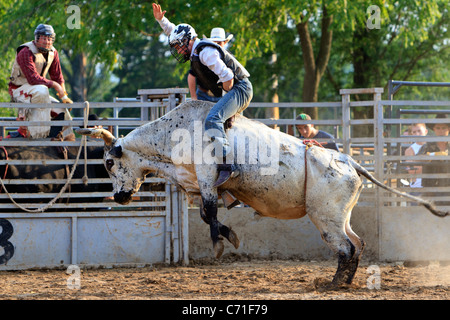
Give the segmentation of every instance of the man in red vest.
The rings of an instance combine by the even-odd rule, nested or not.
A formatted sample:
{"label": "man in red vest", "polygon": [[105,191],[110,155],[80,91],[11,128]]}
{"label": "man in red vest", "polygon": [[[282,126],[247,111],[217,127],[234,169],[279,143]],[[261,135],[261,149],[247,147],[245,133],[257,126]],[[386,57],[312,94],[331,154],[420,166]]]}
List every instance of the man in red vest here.
{"label": "man in red vest", "polygon": [[[18,47],[10,78],[9,91],[12,101],[20,103],[49,103],[56,100],[49,95],[49,88],[54,88],[63,103],[73,103],[66,93],[58,52],[53,46],[55,38],[55,34],[52,26],[44,24],[39,24],[34,32],[35,40],[25,43]],[[47,108],[18,109],[18,119],[23,117],[27,120],[51,121],[51,110]],[[50,126],[29,126],[28,131],[29,137],[36,138],[43,138],[48,136]],[[61,112],[65,112],[70,120],[70,114],[66,108],[59,108],[52,111],[57,114]],[[48,74],[50,79],[45,78]]]}

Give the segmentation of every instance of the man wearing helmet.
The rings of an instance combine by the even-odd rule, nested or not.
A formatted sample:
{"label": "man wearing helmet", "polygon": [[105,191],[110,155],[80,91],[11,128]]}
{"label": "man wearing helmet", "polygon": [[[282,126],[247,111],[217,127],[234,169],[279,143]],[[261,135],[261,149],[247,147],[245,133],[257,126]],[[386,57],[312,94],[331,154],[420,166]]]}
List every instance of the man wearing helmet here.
{"label": "man wearing helmet", "polygon": [[165,34],[169,36],[169,44],[172,55],[181,63],[191,60],[191,68],[206,90],[210,90],[216,97],[222,97],[213,107],[207,116],[205,122],[205,130],[212,140],[220,143],[222,147],[222,154],[217,156],[219,176],[215,184],[217,188],[230,178],[238,174],[235,164],[226,163],[226,157],[231,150],[224,128],[225,121],[248,107],[253,95],[252,85],[248,79],[250,75],[244,67],[228,51],[217,44],[207,39],[199,40],[193,27],[187,24],[174,25],[163,15],[167,12],[162,10],[158,4],[153,3],[153,10],[154,16],[162,28]]}
{"label": "man wearing helmet", "polygon": [[[19,46],[16,51],[16,57],[12,69],[9,86],[9,92],[13,101],[20,103],[51,103],[54,98],[50,97],[49,88],[54,88],[63,103],[73,103],[66,93],[58,52],[53,46],[55,38],[55,34],[52,26],[44,24],[39,24],[34,33],[35,37],[34,41],[27,42]],[[50,121],[51,117],[51,110],[43,108],[18,109],[18,119]],[[50,126],[29,126],[28,131],[29,137],[36,138],[43,138],[47,137],[50,130]],[[67,109],[58,110],[66,113],[66,118],[71,118]],[[51,80],[46,78],[47,73]]]}
{"label": "man wearing helmet", "polygon": [[[188,75],[188,85],[190,94],[192,100],[199,100],[208,101],[216,103],[222,98],[220,97],[216,97],[211,91],[204,88],[201,83],[196,77],[195,73],[191,68]],[[209,40],[215,42],[223,48],[225,48],[226,44],[234,37],[231,33],[228,37],[226,37],[224,28],[216,28],[211,29],[211,35]],[[203,36],[204,39],[207,38],[204,34]]]}

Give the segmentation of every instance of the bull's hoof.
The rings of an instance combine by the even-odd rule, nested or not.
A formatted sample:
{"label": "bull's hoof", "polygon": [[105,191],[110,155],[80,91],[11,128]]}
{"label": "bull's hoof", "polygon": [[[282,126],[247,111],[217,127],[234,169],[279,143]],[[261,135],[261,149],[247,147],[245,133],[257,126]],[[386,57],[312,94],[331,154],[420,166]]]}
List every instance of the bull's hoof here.
{"label": "bull's hoof", "polygon": [[345,282],[339,282],[334,280],[332,281],[322,278],[315,278],[313,282],[315,290],[319,292],[342,290],[347,289],[352,287],[352,285],[344,283]]}
{"label": "bull's hoof", "polygon": [[234,249],[238,249],[240,244],[240,241],[236,233],[231,229],[230,230],[228,239],[230,242],[236,248]]}
{"label": "bull's hoof", "polygon": [[215,243],[214,243],[213,247],[215,256],[218,260],[222,255],[224,250],[224,245],[222,240],[220,240]]}
{"label": "bull's hoof", "polygon": [[335,286],[331,284],[333,283],[332,282],[326,279],[322,278],[315,278],[313,282],[314,287],[316,291],[322,292],[330,290]]}
{"label": "bull's hoof", "polygon": [[323,278],[315,278],[314,281],[314,290],[315,288],[318,292],[322,292],[336,290],[341,286],[333,282]]}

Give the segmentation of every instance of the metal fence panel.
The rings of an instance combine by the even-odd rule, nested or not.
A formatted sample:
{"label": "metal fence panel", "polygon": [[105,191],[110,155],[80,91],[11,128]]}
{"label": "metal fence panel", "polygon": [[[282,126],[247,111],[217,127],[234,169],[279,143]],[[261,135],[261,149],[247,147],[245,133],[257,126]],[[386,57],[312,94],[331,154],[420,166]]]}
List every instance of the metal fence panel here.
{"label": "metal fence panel", "polygon": [[[17,218],[8,217],[0,219],[12,225],[13,231],[8,240],[15,249],[10,259],[0,266],[0,270],[10,270],[30,268],[53,267],[61,266],[71,264],[71,219],[67,217],[63,218]],[[0,253],[7,254],[7,249],[3,243],[0,249]],[[6,229],[2,229],[3,236]]]}
{"label": "metal fence panel", "polygon": [[[37,214],[13,212],[13,204],[2,205],[8,211],[0,214],[0,219],[13,229],[13,233],[5,240],[10,242],[15,250],[12,258],[3,263],[8,246],[0,247],[0,269],[23,268],[30,266],[56,266],[69,263],[106,264],[169,262],[188,261],[188,226],[186,197],[163,179],[151,178],[136,196],[135,201],[126,206],[120,206],[107,199],[91,204],[84,202],[67,206],[61,203],[55,205],[56,212]],[[450,101],[403,101],[381,100],[382,88],[346,89],[341,91],[342,102],[298,103],[251,103],[249,108],[279,107],[288,112],[292,108],[292,118],[282,119],[258,119],[292,135],[295,131],[294,126],[302,122],[294,119],[299,110],[306,113],[309,108],[332,108],[334,116],[329,119],[315,119],[308,122],[320,126],[332,127],[338,144],[343,152],[350,154],[380,180],[403,191],[410,192],[418,191],[401,184],[401,181],[416,177],[449,178],[449,174],[408,174],[398,169],[407,161],[448,161],[449,156],[433,156],[404,157],[401,148],[413,142],[415,138],[395,135],[396,130],[407,124],[421,122],[442,124],[445,120],[422,118],[423,112],[418,112],[416,118],[404,119],[392,110],[409,107],[431,111],[439,108],[450,107]],[[388,259],[407,257],[426,257],[426,249],[422,254],[402,255],[404,240],[400,233],[392,235],[411,221],[418,221],[427,226],[439,225],[434,231],[435,242],[450,241],[449,234],[424,208],[412,206],[411,202],[380,190],[372,185],[366,183],[357,206],[362,207],[373,207],[377,211],[375,227],[379,243],[379,256]],[[94,125],[112,126],[116,136],[158,117],[185,100],[186,90],[151,89],[139,91],[140,98],[131,101],[118,99],[116,103],[91,103],[92,108],[115,108],[114,118],[90,123]],[[79,146],[79,142],[60,142],[44,139],[38,140],[16,139],[12,141],[0,141],[0,146],[11,145]],[[119,118],[120,109],[135,107],[141,108],[141,118]],[[433,200],[445,200],[446,196],[440,195],[433,197],[432,192],[450,192],[450,186],[436,189],[424,188],[420,191],[430,193]],[[366,119],[353,118],[353,108],[367,108],[367,114],[375,115]],[[28,163],[41,165],[53,163],[73,165],[74,160],[53,160],[46,163],[33,160],[23,160]],[[358,127],[372,127],[374,134],[366,136],[354,136],[354,130]],[[374,99],[367,101],[351,101],[352,94],[372,94]],[[29,195],[16,193],[15,197],[25,199],[32,196],[48,201],[54,194]],[[11,119],[0,120],[0,127],[4,128],[22,124]],[[17,180],[5,184],[52,183],[48,180],[35,181]],[[430,136],[421,139],[425,141],[448,141],[448,138]],[[109,179],[93,178],[91,183],[108,183]],[[83,126],[83,119],[74,119],[73,126]],[[102,164],[102,159],[89,159],[90,164]],[[102,146],[102,142],[88,141],[90,146]],[[7,230],[0,229],[2,239],[9,235]],[[1,107],[18,107],[18,104],[2,104]],[[84,108],[85,104],[77,103],[72,108]],[[104,198],[108,194],[102,193],[91,194]],[[0,193],[1,201],[7,200],[5,193]],[[81,179],[74,179],[71,183],[78,184],[82,183]],[[84,195],[75,193],[71,197],[78,198]],[[162,184],[162,188],[154,189],[155,184]],[[64,183],[63,179],[52,182]],[[79,164],[83,164],[85,159],[80,159]],[[0,165],[7,163],[0,159]],[[71,213],[62,209],[72,209]]]}
{"label": "metal fence panel", "polygon": [[[72,192],[69,188],[50,209],[43,212],[25,212],[11,202],[5,190],[14,186],[32,185],[65,184],[67,179],[48,178],[44,179],[4,179],[5,186],[0,194],[0,270],[63,267],[73,264],[93,266],[128,265],[141,265],[164,262],[188,263],[188,234],[185,229],[187,217],[186,198],[180,195],[180,190],[171,190],[170,184],[166,183],[165,179],[149,177],[135,196],[134,201],[127,205],[119,205],[110,198],[112,191],[88,192],[82,191]],[[107,120],[89,121],[88,125],[112,126],[116,136],[120,133],[125,134],[137,126],[147,123],[156,113],[148,110],[157,110],[159,116],[185,100],[186,89],[177,88],[164,91],[158,89],[143,91],[141,100],[110,103],[73,103],[71,109],[94,108],[113,108],[117,117]],[[22,138],[0,140],[0,147],[5,147],[7,151],[11,146],[34,147],[75,147],[78,151],[81,141],[80,137],[75,141],[52,141],[48,138],[31,140]],[[11,197],[27,209],[34,210],[43,206],[58,195],[57,193],[22,193],[18,191],[10,193]],[[7,130],[16,128],[21,125],[33,126],[38,125],[70,125],[75,128],[84,125],[84,120],[77,118],[71,121],[55,121],[47,122],[17,121],[13,118],[0,118],[1,136],[5,136]],[[59,159],[42,160],[40,159],[0,160],[0,165],[26,165],[41,168],[52,165],[67,166],[72,169],[75,159]],[[120,109],[137,108],[143,110],[140,118],[119,118]],[[1,103],[0,107],[13,108],[23,107],[32,108],[50,108],[56,105],[5,103]],[[94,185],[112,184],[109,177],[101,178],[88,176],[88,183]],[[91,138],[86,145],[91,147],[103,147],[103,142]],[[97,159],[87,159],[88,167],[94,165],[104,165],[101,157]],[[76,178],[71,181],[69,187],[83,184],[83,179]],[[81,170],[85,162],[85,158],[79,158],[77,170]]]}
{"label": "metal fence panel", "polygon": [[165,217],[110,217],[78,218],[77,228],[78,228],[77,244],[78,248],[77,264],[87,265],[117,264],[130,263],[143,264],[163,262],[165,258]]}

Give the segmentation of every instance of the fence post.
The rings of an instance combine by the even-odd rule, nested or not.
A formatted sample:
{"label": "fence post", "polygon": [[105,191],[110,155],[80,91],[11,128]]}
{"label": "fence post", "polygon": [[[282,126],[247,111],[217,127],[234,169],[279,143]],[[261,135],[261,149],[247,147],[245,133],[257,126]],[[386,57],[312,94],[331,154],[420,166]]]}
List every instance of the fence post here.
{"label": "fence post", "polygon": [[[144,121],[149,120],[149,108],[147,107],[143,108],[141,108],[141,120]],[[140,97],[140,101],[143,102],[147,102],[148,100],[148,96],[146,95],[141,95]]]}
{"label": "fence post", "polygon": [[348,93],[341,93],[342,97],[342,129],[343,149],[343,153],[348,154],[350,154],[350,134],[351,136],[350,129],[350,94]]}
{"label": "fence post", "polygon": [[172,244],[171,238],[172,228],[171,217],[172,208],[171,193],[171,183],[166,181],[165,186],[165,209],[166,213],[165,218],[165,263],[169,264],[171,261],[171,242]]}
{"label": "fence post", "polygon": [[180,231],[179,227],[180,221],[179,217],[180,211],[179,213],[180,206],[178,202],[179,198],[179,191],[177,185],[171,185],[170,191],[171,191],[170,195],[171,201],[171,212],[170,210],[171,218],[171,236],[172,258],[174,263],[178,263],[180,260],[180,237],[179,233]]}
{"label": "fence post", "polygon": [[189,225],[188,206],[187,195],[183,192],[178,192],[179,202],[178,200],[181,216],[181,222],[182,248],[182,262],[185,266],[189,264]]}
{"label": "fence post", "polygon": [[[374,139],[375,137],[374,146],[374,157],[375,165],[374,170],[375,176],[379,181],[384,182],[384,163],[383,159],[384,149],[383,122],[383,106],[381,102],[381,95],[383,92],[383,88],[374,88]],[[382,250],[382,229],[381,218],[382,210],[384,203],[383,198],[383,190],[380,188],[376,188],[376,213],[377,227],[378,249],[378,259],[380,259]]]}

